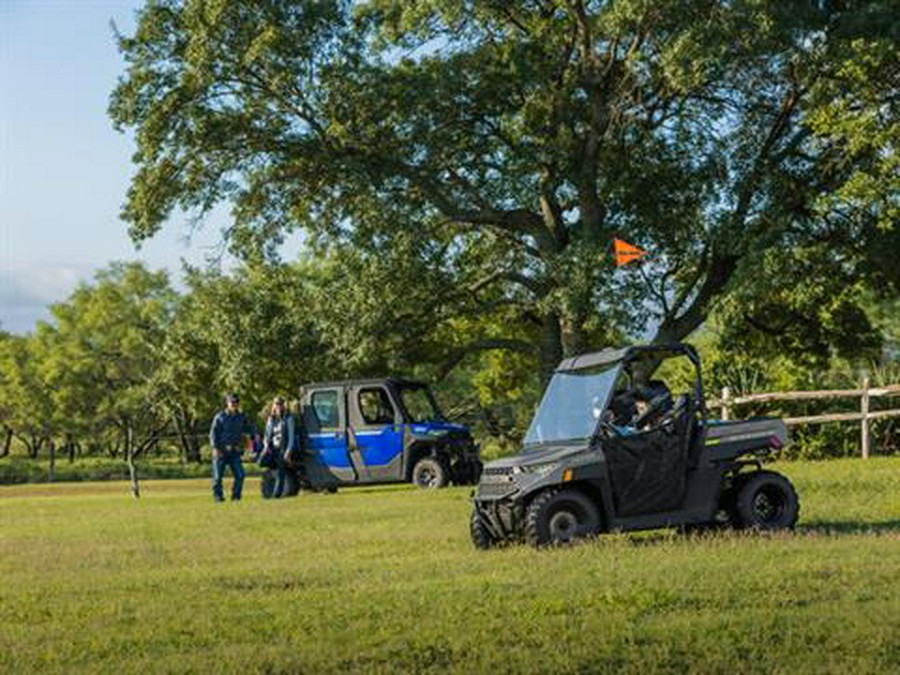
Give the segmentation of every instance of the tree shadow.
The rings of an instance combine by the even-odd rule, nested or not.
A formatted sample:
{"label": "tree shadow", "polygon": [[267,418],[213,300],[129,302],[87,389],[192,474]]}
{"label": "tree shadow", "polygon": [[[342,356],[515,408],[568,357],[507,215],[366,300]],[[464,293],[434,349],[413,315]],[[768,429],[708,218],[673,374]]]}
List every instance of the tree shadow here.
{"label": "tree shadow", "polygon": [[720,528],[687,532],[674,528],[637,533],[631,532],[620,532],[613,536],[623,537],[630,546],[655,546],[676,541],[688,541],[692,539],[711,539],[737,537],[779,537],[797,535],[805,536],[810,535],[821,536],[880,535],[900,534],[900,519],[890,519],[883,521],[874,521],[848,520],[843,521],[815,520],[799,523],[793,531],[761,531]]}
{"label": "tree shadow", "polygon": [[888,534],[895,533],[900,534],[900,519],[892,519],[884,521],[870,521],[848,520],[843,521],[817,520],[801,523],[796,528],[798,532],[826,535],[873,534]]}

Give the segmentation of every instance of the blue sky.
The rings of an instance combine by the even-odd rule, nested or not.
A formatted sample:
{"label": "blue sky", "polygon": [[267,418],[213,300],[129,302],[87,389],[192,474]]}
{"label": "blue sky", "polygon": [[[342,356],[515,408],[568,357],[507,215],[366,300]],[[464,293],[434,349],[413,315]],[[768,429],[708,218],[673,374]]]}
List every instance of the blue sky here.
{"label": "blue sky", "polygon": [[31,330],[36,320],[48,317],[47,304],[64,299],[80,281],[89,281],[94,271],[114,260],[142,260],[152,268],[168,268],[177,279],[182,259],[194,264],[204,263],[219,241],[219,232],[227,218],[224,212],[214,216],[187,243],[185,219],[176,217],[159,235],[136,250],[118,216],[134,168],[129,159],[134,147],[128,137],[114,130],[106,113],[108,97],[124,67],[112,38],[111,19],[124,32],[132,31],[135,11],[142,3],[119,0],[0,0],[0,327],[16,333]]}

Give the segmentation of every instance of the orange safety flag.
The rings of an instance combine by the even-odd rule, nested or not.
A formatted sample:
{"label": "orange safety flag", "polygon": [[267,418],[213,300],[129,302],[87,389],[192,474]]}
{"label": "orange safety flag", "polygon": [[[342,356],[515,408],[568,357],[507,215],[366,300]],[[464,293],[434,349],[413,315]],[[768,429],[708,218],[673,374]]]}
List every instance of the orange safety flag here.
{"label": "orange safety flag", "polygon": [[613,240],[616,266],[619,267],[638,259],[649,253],[620,239],[616,238]]}

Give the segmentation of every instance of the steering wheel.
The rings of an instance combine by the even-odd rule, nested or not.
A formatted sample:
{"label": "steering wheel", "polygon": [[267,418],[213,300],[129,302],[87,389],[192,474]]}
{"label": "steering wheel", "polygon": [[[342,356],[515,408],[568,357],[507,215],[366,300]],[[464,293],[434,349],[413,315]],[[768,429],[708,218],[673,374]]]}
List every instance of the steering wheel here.
{"label": "steering wheel", "polygon": [[605,432],[608,437],[622,438],[626,435],[614,424],[610,421],[601,419],[599,423],[599,428]]}
{"label": "steering wheel", "polygon": [[674,406],[661,418],[659,423],[661,427],[673,421],[682,414],[682,413],[687,407],[690,398],[686,395],[679,395]]}

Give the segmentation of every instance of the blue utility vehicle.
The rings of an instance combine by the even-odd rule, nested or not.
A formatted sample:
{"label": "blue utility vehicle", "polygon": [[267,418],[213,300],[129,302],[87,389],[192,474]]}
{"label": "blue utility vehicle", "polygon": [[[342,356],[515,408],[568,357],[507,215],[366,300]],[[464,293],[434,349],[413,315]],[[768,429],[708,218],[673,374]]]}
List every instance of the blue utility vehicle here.
{"label": "blue utility vehicle", "polygon": [[[367,484],[411,482],[423,488],[440,488],[449,484],[468,485],[477,483],[481,473],[479,450],[468,428],[445,419],[427,385],[421,382],[397,378],[378,378],[316,383],[303,386],[300,391],[300,448],[289,454],[288,493],[295,494],[302,489],[335,491],[339,486]],[[274,477],[268,473],[263,481],[263,494],[271,492]]]}

